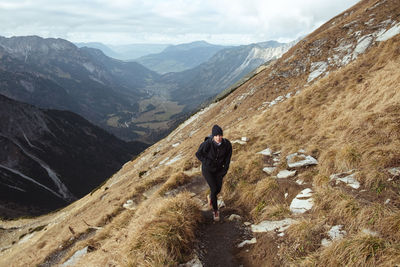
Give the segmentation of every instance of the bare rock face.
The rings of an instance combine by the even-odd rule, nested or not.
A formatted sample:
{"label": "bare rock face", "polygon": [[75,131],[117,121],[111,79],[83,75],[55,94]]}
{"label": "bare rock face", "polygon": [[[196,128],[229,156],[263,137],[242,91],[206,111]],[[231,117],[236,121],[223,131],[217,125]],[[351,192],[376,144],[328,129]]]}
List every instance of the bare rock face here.
{"label": "bare rock face", "polygon": [[140,151],[134,145],[123,142],[75,114],[67,111],[43,110],[30,105],[17,102],[0,95],[0,142],[2,149],[0,153],[0,216],[8,218],[24,215],[37,215],[63,206],[88,193],[119,169],[122,165]]}

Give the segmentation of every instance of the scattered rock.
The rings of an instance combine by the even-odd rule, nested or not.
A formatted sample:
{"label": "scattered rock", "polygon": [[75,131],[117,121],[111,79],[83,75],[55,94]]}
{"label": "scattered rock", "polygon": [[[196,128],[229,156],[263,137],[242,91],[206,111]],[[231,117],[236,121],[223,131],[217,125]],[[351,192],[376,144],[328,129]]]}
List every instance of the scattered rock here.
{"label": "scattered rock", "polygon": [[299,185],[303,185],[304,183],[304,181],[299,179],[295,181],[297,182],[296,183]]}
{"label": "scattered rock", "polygon": [[397,23],[396,25],[384,32],[375,40],[378,41],[384,41],[388,40],[396,35],[400,33],[400,23]]}
{"label": "scattered rock", "polygon": [[35,233],[31,233],[27,234],[21,238],[18,242],[18,244],[22,244],[26,242],[35,235],[33,234]]}
{"label": "scattered rock", "polygon": [[309,76],[307,80],[307,83],[311,82],[313,80],[318,77],[325,72],[328,67],[328,64],[325,62],[313,62],[312,64],[311,62],[310,72]]}
{"label": "scattered rock", "polygon": [[288,196],[288,193],[286,193],[284,194],[285,200]]}
{"label": "scattered rock", "polygon": [[361,232],[367,235],[370,235],[376,237],[380,235],[376,232],[366,228],[363,228]]}
{"label": "scattered rock", "polygon": [[350,171],[337,174],[334,174],[330,176],[330,180],[332,181],[336,181],[336,184],[340,184],[338,183],[343,182],[347,185],[355,189],[357,189],[360,187],[360,183],[355,179],[356,171],[357,170],[350,170]]}
{"label": "scattered rock", "polygon": [[278,221],[264,221],[256,225],[251,225],[251,230],[254,232],[263,232],[274,231],[281,232],[285,231],[288,227],[297,221],[290,218],[288,218]]}
{"label": "scattered rock", "polygon": [[167,157],[158,164],[160,165],[164,165],[166,161],[167,162],[169,159],[169,157]]}
{"label": "scattered rock", "polygon": [[176,156],[172,159],[165,163],[166,166],[167,164],[167,166],[172,164],[180,160],[181,160],[182,156],[182,154],[181,156],[180,154]]}
{"label": "scattered rock", "polygon": [[[400,167],[393,167],[395,168],[391,168],[387,169],[388,172],[395,177],[398,176],[400,176]],[[392,181],[393,180],[393,176],[392,178],[389,178],[388,181]]]}
{"label": "scattered rock", "polygon": [[245,137],[241,137],[241,141],[246,142],[250,141],[249,140],[249,138]]}
{"label": "scattered rock", "polygon": [[192,260],[184,264],[180,264],[179,267],[203,267],[203,265],[197,255],[192,259]]}
{"label": "scattered rock", "polygon": [[371,44],[373,40],[372,36],[368,35],[361,37],[358,41],[357,45],[354,50],[352,56],[352,60],[356,59],[360,53],[361,54],[364,53],[366,50]]}
{"label": "scattered rock", "polygon": [[136,206],[134,202],[132,201],[134,200],[127,200],[126,203],[123,204],[123,207],[130,210],[135,210],[136,208]]}
{"label": "scattered rock", "polygon": [[272,156],[272,150],[269,148],[268,148],[264,150],[257,153],[257,154],[261,154],[267,156]]}
{"label": "scattered rock", "polygon": [[388,205],[389,204],[391,200],[389,199],[388,199],[383,203],[386,205]]}
{"label": "scattered rock", "polygon": [[228,221],[240,221],[241,220],[241,216],[236,214],[231,214],[228,219]]}
{"label": "scattered rock", "polygon": [[81,257],[87,254],[88,250],[88,246],[86,246],[86,247],[82,249],[77,251],[65,262],[60,266],[64,267],[69,266],[74,266]]}
{"label": "scattered rock", "polygon": [[179,142],[172,145],[173,148],[174,146],[174,148],[179,146],[181,144]]}
{"label": "scattered rock", "polygon": [[246,141],[238,140],[234,140],[230,142],[233,144],[238,143],[238,144],[243,145],[247,144]]}
{"label": "scattered rock", "polygon": [[250,226],[252,224],[249,222],[244,222],[245,227],[246,226]]}
{"label": "scattered rock", "polygon": [[296,214],[300,214],[305,212],[309,210],[313,207],[313,199],[311,198],[312,194],[312,190],[309,188],[305,188],[307,189],[302,190],[292,201],[290,205],[290,211]]}
{"label": "scattered rock", "polygon": [[292,171],[286,170],[282,170],[277,174],[277,178],[282,179],[292,177],[296,174],[296,170]]}
{"label": "scattered rock", "polygon": [[222,208],[226,207],[224,201],[222,199],[218,199],[217,204],[218,202],[218,208]]}
{"label": "scattered rock", "polygon": [[342,230],[343,226],[344,225],[335,225],[337,226],[333,226],[328,232],[329,239],[326,238],[322,239],[321,244],[322,246],[326,247],[330,245],[333,241],[338,240],[343,238],[347,233],[345,230]]}
{"label": "scattered rock", "polygon": [[317,165],[318,163],[318,161],[316,159],[309,155],[307,155],[296,153],[294,153],[287,156],[287,158],[288,168],[295,168],[307,166],[312,165]]}
{"label": "scattered rock", "polygon": [[265,171],[266,173],[271,175],[276,169],[276,167],[264,167],[263,169],[264,173]]}
{"label": "scattered rock", "polygon": [[257,242],[256,238],[252,238],[251,240],[246,240],[242,242],[238,245],[238,248],[241,248],[245,246],[246,245],[251,244],[255,244]]}

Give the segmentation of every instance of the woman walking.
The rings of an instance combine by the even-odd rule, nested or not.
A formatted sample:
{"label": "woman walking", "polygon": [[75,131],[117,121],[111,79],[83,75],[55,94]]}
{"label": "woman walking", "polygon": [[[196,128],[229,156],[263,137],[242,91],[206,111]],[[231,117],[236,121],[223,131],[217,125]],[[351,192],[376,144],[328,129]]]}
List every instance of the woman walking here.
{"label": "woman walking", "polygon": [[213,217],[214,221],[219,221],[220,218],[217,201],[217,197],[221,190],[222,186],[223,178],[228,171],[232,153],[232,146],[229,140],[223,137],[223,129],[217,125],[212,126],[212,132],[211,136],[206,137],[205,141],[200,145],[198,151],[196,152],[196,156],[202,163],[202,173],[210,188],[211,193],[207,196],[207,200],[210,206],[212,206],[213,212]]}

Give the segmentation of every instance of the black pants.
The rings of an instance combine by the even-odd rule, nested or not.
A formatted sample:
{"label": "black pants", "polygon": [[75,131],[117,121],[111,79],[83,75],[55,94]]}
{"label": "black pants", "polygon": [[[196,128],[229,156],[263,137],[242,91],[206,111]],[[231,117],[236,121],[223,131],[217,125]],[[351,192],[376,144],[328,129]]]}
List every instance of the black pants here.
{"label": "black pants", "polygon": [[211,200],[214,211],[218,211],[217,196],[220,192],[222,187],[223,177],[226,173],[224,171],[220,171],[212,172],[203,167],[202,168],[202,173],[208,184],[210,188],[211,194]]}

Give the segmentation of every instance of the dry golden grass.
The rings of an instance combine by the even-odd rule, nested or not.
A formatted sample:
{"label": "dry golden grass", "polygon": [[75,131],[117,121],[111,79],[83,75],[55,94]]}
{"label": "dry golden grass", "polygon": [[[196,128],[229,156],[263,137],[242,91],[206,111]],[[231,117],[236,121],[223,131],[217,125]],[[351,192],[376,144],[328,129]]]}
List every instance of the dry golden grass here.
{"label": "dry golden grass", "polygon": [[267,220],[281,220],[285,218],[290,217],[291,213],[288,205],[284,204],[277,204],[273,205],[267,205],[262,211],[261,216],[260,214],[259,219],[260,221]]}
{"label": "dry golden grass", "polygon": [[[108,259],[121,254],[120,245],[115,240],[127,233],[131,252],[130,264],[147,266],[174,265],[185,260],[190,253],[196,226],[201,217],[195,203],[185,194],[173,199],[165,200],[158,196],[145,200],[138,197],[143,192],[170,179],[164,186],[173,189],[187,179],[181,173],[199,165],[193,154],[203,138],[208,135],[213,124],[221,124],[227,138],[250,137],[248,145],[234,145],[233,162],[224,182],[223,197],[235,208],[242,208],[253,221],[279,219],[289,216],[288,205],[291,199],[284,199],[282,185],[263,172],[262,156],[255,154],[268,147],[275,151],[281,150],[281,159],[301,148],[318,159],[319,165],[299,172],[297,176],[313,187],[314,208],[301,217],[302,222],[289,228],[279,256],[286,265],[301,266],[394,266],[400,262],[399,179],[388,181],[387,168],[400,166],[400,92],[398,88],[400,81],[400,36],[372,45],[367,52],[348,65],[339,69],[330,66],[330,74],[306,85],[310,62],[324,61],[331,56],[332,48],[337,47],[342,38],[350,38],[345,24],[358,20],[353,32],[372,33],[365,25],[371,13],[378,22],[390,17],[397,19],[400,7],[395,0],[388,0],[372,11],[367,9],[377,4],[376,0],[360,1],[347,16],[338,16],[307,37],[276,62],[245,83],[189,125],[176,132],[141,154],[140,159],[135,160],[118,172],[125,177],[106,191],[99,190],[68,208],[53,214],[56,225],[40,238],[26,243],[2,254],[5,264],[17,262],[22,266],[39,264],[47,254],[71,237],[66,227],[70,224],[81,233],[86,229],[81,217],[92,225],[105,226],[92,241],[110,250],[89,253],[86,257],[93,257],[86,263],[96,262],[94,257],[102,258],[100,266],[108,265]],[[362,185],[359,191],[342,185],[334,186],[329,181],[330,175],[356,168],[358,172],[357,178]],[[343,240],[334,242],[329,248],[321,248],[320,243],[330,226],[342,224],[348,234]],[[302,92],[262,113],[259,109],[264,102],[297,90]],[[121,211],[120,207],[128,197],[138,201],[140,209],[129,218],[130,213]],[[180,153],[183,159],[169,168],[158,164],[168,156],[172,158]],[[285,78],[281,73],[292,70],[294,66],[307,71]],[[362,234],[363,228],[378,232],[376,237]],[[240,102],[240,96],[248,93],[253,88],[258,88],[253,94]],[[289,192],[292,198],[301,188],[295,184]],[[320,49],[320,55],[311,56],[310,49],[316,47]],[[319,48],[313,44],[325,40],[326,44]],[[284,159],[278,167],[282,170],[287,167]],[[382,204],[390,196],[391,202],[387,205]],[[181,143],[176,149],[170,146],[177,142]],[[270,257],[276,255],[265,255],[265,262]],[[113,178],[104,185],[109,187]],[[72,214],[64,218],[63,212]]]}
{"label": "dry golden grass", "polygon": [[160,192],[161,195],[170,190],[178,188],[178,187],[183,185],[186,184],[191,181],[192,177],[185,174],[186,173],[180,172],[172,175],[163,185],[159,192]]}
{"label": "dry golden grass", "polygon": [[317,250],[320,246],[321,241],[325,229],[324,227],[325,221],[309,220],[303,220],[290,226],[286,232],[287,237],[284,243],[280,245],[279,253],[284,263],[288,265],[291,262],[295,262],[308,254]]}
{"label": "dry golden grass", "polygon": [[362,233],[352,236],[341,241],[334,242],[332,245],[320,251],[321,252],[306,259],[299,265],[303,266],[394,266],[399,263],[400,255],[400,250],[398,246],[394,246],[385,240],[381,238]]}
{"label": "dry golden grass", "polygon": [[195,202],[190,197],[188,193],[182,193],[171,199],[163,200],[158,210],[153,211],[149,211],[149,217],[153,215],[152,219],[145,221],[138,232],[138,234],[132,244],[132,248],[130,256],[131,266],[175,266],[179,263],[189,260],[189,257],[192,252],[193,244],[195,237],[195,228],[202,218],[199,208]]}

